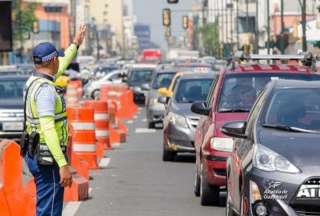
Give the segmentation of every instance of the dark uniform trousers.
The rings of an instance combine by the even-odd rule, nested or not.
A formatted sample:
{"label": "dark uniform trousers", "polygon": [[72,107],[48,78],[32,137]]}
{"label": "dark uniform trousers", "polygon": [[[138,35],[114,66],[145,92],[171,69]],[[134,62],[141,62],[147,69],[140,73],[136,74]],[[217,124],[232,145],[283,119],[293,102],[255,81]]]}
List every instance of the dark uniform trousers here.
{"label": "dark uniform trousers", "polygon": [[43,165],[39,165],[36,159],[27,154],[25,157],[26,162],[28,165],[30,171],[34,177],[37,190],[37,203],[36,216],[62,216],[63,203],[64,189],[60,184],[60,180],[59,167],[56,165],[45,166]]}

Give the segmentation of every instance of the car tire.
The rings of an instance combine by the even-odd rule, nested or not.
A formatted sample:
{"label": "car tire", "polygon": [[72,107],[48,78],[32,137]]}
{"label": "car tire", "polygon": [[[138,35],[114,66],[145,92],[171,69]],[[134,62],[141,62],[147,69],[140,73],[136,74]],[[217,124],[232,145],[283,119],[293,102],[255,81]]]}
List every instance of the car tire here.
{"label": "car tire", "polygon": [[230,195],[228,189],[227,190],[226,205],[226,209],[225,207],[226,211],[226,216],[236,216],[235,212],[233,210],[230,205],[229,198]]}
{"label": "car tire", "polygon": [[176,154],[175,152],[169,151],[164,148],[163,149],[163,161],[174,161]]}
{"label": "car tire", "polygon": [[200,195],[200,186],[201,182],[200,177],[197,171],[198,170],[195,170],[194,185],[194,193],[196,197],[199,197]]}
{"label": "car tire", "polygon": [[92,99],[96,100],[100,98],[100,90],[94,90],[92,94]]}
{"label": "car tire", "polygon": [[219,194],[220,190],[218,186],[213,186],[208,183],[205,175],[204,172],[203,168],[201,168],[200,187],[200,197],[201,205],[203,206],[207,206],[218,205],[220,196]]}

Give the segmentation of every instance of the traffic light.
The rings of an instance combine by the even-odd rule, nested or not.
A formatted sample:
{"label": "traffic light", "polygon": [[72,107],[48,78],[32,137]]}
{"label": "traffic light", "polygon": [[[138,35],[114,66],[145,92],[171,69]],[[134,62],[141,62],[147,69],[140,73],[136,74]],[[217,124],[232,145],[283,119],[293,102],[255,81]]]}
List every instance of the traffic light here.
{"label": "traffic light", "polygon": [[32,28],[32,32],[35,34],[38,34],[39,32],[39,22],[37,21],[36,20],[33,24]]}
{"label": "traffic light", "polygon": [[183,27],[184,29],[188,29],[189,25],[189,17],[188,16],[184,16],[182,17]]}
{"label": "traffic light", "polygon": [[171,24],[171,10],[168,8],[164,8],[166,9],[163,9],[162,17],[163,21],[163,26],[169,27]]}
{"label": "traffic light", "polygon": [[167,0],[167,3],[172,4],[176,4],[180,1],[178,0]]}

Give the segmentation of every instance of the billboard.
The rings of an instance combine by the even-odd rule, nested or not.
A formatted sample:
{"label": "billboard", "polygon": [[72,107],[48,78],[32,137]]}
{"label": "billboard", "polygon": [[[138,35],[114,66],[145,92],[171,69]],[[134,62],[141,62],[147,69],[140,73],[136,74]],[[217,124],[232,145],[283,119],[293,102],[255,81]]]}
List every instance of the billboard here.
{"label": "billboard", "polygon": [[137,23],[139,24],[135,24],[134,29],[135,34],[138,40],[139,46],[139,47],[141,50],[145,49],[150,48],[151,38],[151,33],[150,26],[145,24],[141,24]]}
{"label": "billboard", "polygon": [[12,49],[12,28],[11,9],[11,1],[4,1],[0,0],[0,12],[1,10],[0,17],[0,52],[3,51],[11,51]]}

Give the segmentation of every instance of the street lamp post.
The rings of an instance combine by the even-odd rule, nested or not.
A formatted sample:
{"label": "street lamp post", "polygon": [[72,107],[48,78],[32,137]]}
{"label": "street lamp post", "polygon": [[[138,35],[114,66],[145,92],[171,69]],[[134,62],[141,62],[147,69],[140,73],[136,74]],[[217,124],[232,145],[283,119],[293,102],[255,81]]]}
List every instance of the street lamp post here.
{"label": "street lamp post", "polygon": [[281,27],[280,42],[280,50],[283,55],[285,51],[285,44],[283,43],[285,43],[284,39],[285,41],[284,32],[284,0],[281,0]]}
{"label": "street lamp post", "polygon": [[306,0],[303,0],[302,5],[302,43],[303,47],[302,47],[304,52],[308,51],[307,50],[306,32]]}
{"label": "street lamp post", "polygon": [[268,40],[267,45],[267,51],[269,55],[270,53],[270,41],[271,43],[270,38],[270,15],[269,17],[270,13],[270,0],[267,0],[267,42]]}
{"label": "street lamp post", "polygon": [[100,58],[100,53],[99,38],[99,34],[95,20],[95,18],[91,18],[91,22],[92,30],[94,31],[96,39],[96,43],[97,55],[97,60],[101,59]]}

